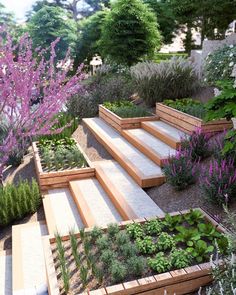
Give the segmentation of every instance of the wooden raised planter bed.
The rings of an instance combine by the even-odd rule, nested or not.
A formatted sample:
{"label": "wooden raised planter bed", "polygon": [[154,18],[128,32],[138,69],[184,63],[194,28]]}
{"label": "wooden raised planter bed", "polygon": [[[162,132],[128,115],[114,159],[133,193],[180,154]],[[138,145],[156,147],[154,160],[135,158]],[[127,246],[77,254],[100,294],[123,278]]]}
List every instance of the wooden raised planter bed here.
{"label": "wooden raised planter bed", "polygon": [[104,105],[99,105],[99,117],[101,118],[114,128],[120,132],[121,131],[124,129],[128,129],[141,128],[141,122],[148,121],[153,121],[157,120],[157,118],[154,114],[150,116],[143,117],[129,118],[122,118],[117,115],[103,106]]}
{"label": "wooden raised planter bed", "polygon": [[39,153],[39,150],[37,146],[37,142],[33,142],[32,147],[33,149],[34,159],[38,180],[40,187],[41,191],[46,191],[50,189],[56,188],[67,187],[69,182],[69,181],[87,178],[96,176],[95,175],[95,170],[92,166],[92,164],[86,155],[78,144],[77,145],[78,149],[80,150],[84,157],[88,165],[88,167],[82,168],[76,168],[63,170],[59,171],[55,171],[47,172],[43,171]]}
{"label": "wooden raised planter bed", "polygon": [[201,119],[185,113],[168,106],[165,105],[161,103],[157,103],[156,106],[156,115],[163,121],[169,123],[174,126],[189,134],[196,130],[197,128],[201,128],[205,133],[212,133],[226,130],[232,128],[232,122],[225,119],[211,121],[209,122],[205,122]]}
{"label": "wooden raised planter bed", "polygon": [[[177,295],[186,294],[199,290],[199,288],[212,282],[211,268],[210,263],[202,263],[196,265],[151,276],[110,286],[105,286],[96,290],[87,290],[77,295],[106,295],[110,294],[115,295],[128,295],[137,294],[148,295],[179,294]],[[48,286],[48,291],[50,295],[60,295],[59,285],[56,271],[55,262],[53,256],[53,244],[56,242],[54,237],[46,236],[48,237],[44,237],[44,248],[46,267]],[[211,223],[220,233],[225,233],[226,231],[222,226],[217,223],[204,211],[198,208],[202,213],[206,221]],[[118,224],[120,228],[124,229],[126,225],[133,223],[144,223],[151,219],[141,218],[143,219],[124,221]],[[183,215],[189,212],[189,210],[171,213],[170,215]],[[69,236],[61,237],[64,241],[69,240]],[[86,228],[85,232],[90,232],[93,228]],[[80,235],[79,233],[75,235],[80,239]],[[104,227],[103,230],[106,231],[108,227]],[[159,219],[164,219],[164,215],[163,217]]]}

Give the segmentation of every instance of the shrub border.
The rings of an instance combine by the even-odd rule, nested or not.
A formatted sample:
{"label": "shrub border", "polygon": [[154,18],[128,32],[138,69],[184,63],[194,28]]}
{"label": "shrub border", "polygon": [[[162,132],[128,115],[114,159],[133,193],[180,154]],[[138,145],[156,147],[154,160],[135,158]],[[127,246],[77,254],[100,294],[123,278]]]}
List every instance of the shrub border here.
{"label": "shrub border", "polygon": [[120,132],[124,129],[128,129],[141,128],[141,122],[150,121],[154,121],[158,119],[154,113],[152,116],[143,117],[127,118],[122,118],[117,115],[113,112],[108,109],[102,105],[99,105],[99,117],[101,118],[107,123]]}
{"label": "shrub border", "polygon": [[87,156],[78,143],[76,143],[77,147],[83,155],[88,165],[88,167],[84,168],[66,169],[68,170],[59,171],[45,172],[43,171],[40,157],[39,152],[37,145],[38,142],[33,142],[32,145],[33,152],[35,165],[39,184],[41,191],[46,191],[50,189],[57,188],[67,187],[70,181],[75,180],[87,178],[96,176],[95,175],[95,168],[94,168],[92,163],[88,158]]}
{"label": "shrub border", "polygon": [[203,132],[208,133],[213,133],[226,130],[232,128],[232,122],[225,119],[216,120],[208,122],[205,122],[201,119],[185,113],[181,111],[175,109],[171,107],[167,106],[162,103],[156,103],[156,113],[157,115],[161,120],[174,126],[189,134],[190,134],[198,128],[201,128]]}
{"label": "shrub border", "polygon": [[[204,286],[212,282],[211,268],[210,263],[202,263],[185,268],[151,276],[107,287],[102,288],[92,291],[86,291],[78,295],[100,295],[104,294],[121,295],[141,294],[150,295],[163,295],[165,290],[169,293],[187,294],[197,290],[202,286]],[[55,237],[51,236],[45,236],[43,244],[44,248],[47,278],[49,295],[60,295],[57,276],[52,253],[51,244],[55,243]],[[194,208],[201,211],[206,221],[210,222],[219,232],[226,233],[226,229],[224,228],[200,208]],[[123,221],[119,223],[119,227],[122,229],[128,224],[135,223],[144,223],[152,218],[142,218],[128,221]],[[183,215],[191,211],[189,210],[182,211],[176,212],[169,214],[172,216],[179,215]],[[63,240],[69,240],[69,235],[62,237]],[[90,232],[93,228],[86,228],[84,232]],[[102,227],[104,233],[107,229],[107,227]],[[76,236],[79,238],[81,234],[77,233]],[[164,219],[163,215],[160,219]]]}

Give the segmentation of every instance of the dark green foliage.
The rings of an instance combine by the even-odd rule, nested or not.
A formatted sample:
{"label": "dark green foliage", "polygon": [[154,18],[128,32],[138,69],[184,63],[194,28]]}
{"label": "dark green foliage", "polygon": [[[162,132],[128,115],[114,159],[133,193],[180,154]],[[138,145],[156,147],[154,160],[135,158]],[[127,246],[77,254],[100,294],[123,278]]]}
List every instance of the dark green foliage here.
{"label": "dark green foliage", "polygon": [[113,239],[119,232],[120,230],[118,224],[114,224],[116,223],[112,224],[109,224],[108,227],[107,231],[109,238]]}
{"label": "dark green foliage", "polygon": [[161,251],[164,251],[172,249],[175,245],[175,240],[172,236],[165,232],[162,232],[159,236],[157,241],[156,248],[157,249]]}
{"label": "dark green foliage", "polygon": [[184,215],[184,220],[186,220],[187,221],[189,225],[196,225],[200,222],[204,221],[204,219],[203,215],[201,211],[197,209],[193,210],[194,209],[190,209],[190,212]]}
{"label": "dark green foliage", "polygon": [[199,223],[198,225],[198,229],[202,237],[206,237],[210,240],[214,240],[216,238],[221,236],[221,235],[212,224]]}
{"label": "dark green foliage", "polygon": [[145,233],[147,233],[147,235],[156,235],[160,234],[161,230],[162,232],[163,227],[163,223],[156,219],[153,219],[151,220],[147,222],[146,222],[144,227],[145,229]]}
{"label": "dark green foliage", "polygon": [[144,235],[144,231],[142,225],[138,223],[135,223],[131,224],[126,227],[127,231],[131,238],[135,238],[135,239],[143,236]]}
{"label": "dark green foliage", "polygon": [[99,251],[106,250],[104,249],[109,249],[110,245],[110,243],[108,237],[104,236],[99,237],[96,241],[96,246],[97,246]]}
{"label": "dark green foliage", "polygon": [[111,278],[113,283],[118,283],[124,280],[127,274],[127,270],[125,266],[120,262],[116,260],[114,260],[110,267],[111,271]]}
{"label": "dark green foliage", "polygon": [[164,220],[163,222],[165,226],[166,226],[169,231],[173,231],[176,230],[177,226],[179,226],[183,221],[183,216],[181,215],[177,215],[171,216],[171,215],[167,213],[165,216]]}
{"label": "dark green foliage", "polygon": [[171,264],[168,258],[163,252],[159,252],[154,258],[148,258],[148,266],[156,272],[159,273],[161,273],[169,271],[171,268]]}
{"label": "dark green foliage", "polygon": [[170,257],[171,265],[175,268],[177,269],[184,268],[190,265],[192,260],[192,258],[190,254],[186,251],[181,249],[174,249],[171,253]]}
{"label": "dark green foliage", "polygon": [[153,254],[156,250],[156,246],[151,236],[146,236],[142,238],[137,238],[136,241],[136,245],[140,253],[145,254]]}
{"label": "dark green foliage", "polygon": [[132,0],[128,1],[124,0],[119,0],[112,3],[112,8],[106,17],[104,25],[102,29],[102,36],[100,46],[103,54],[118,63],[125,64],[130,66],[136,63],[146,56],[152,57],[155,50],[160,47],[160,35],[157,28],[157,23],[155,15],[141,0]]}
{"label": "dark green foliage", "polygon": [[104,10],[103,11],[99,11],[88,18],[87,18],[80,23],[80,34],[77,43],[77,62],[84,62],[86,59],[88,64],[94,55],[99,53],[98,42],[100,40],[101,36],[102,25],[103,25],[106,14],[107,16],[107,12],[108,11]]}
{"label": "dark green foliage", "polygon": [[34,47],[36,48],[40,46],[45,49],[49,48],[51,43],[55,41],[56,38],[60,37],[60,40],[56,48],[57,54],[57,58],[60,59],[64,58],[69,47],[71,51],[72,56],[75,52],[75,47],[77,36],[77,30],[76,23],[71,19],[66,11],[59,7],[45,6],[33,15],[28,23],[28,30],[33,42]]}
{"label": "dark green foliage", "polygon": [[105,102],[103,103],[104,107],[105,107],[116,114],[117,115],[122,118],[123,118],[144,117],[149,116],[152,114],[144,107],[142,107],[138,106],[131,102],[127,100],[119,100],[121,101],[109,102]]}
{"label": "dark green foliage", "polygon": [[97,239],[102,236],[102,230],[98,227],[96,225],[90,233],[90,236],[93,242],[96,242]]}
{"label": "dark green foliage", "polygon": [[72,252],[76,265],[77,268],[79,268],[81,263],[81,259],[80,255],[78,251],[78,241],[73,231],[71,232],[70,233],[70,241]]}
{"label": "dark green foliage", "polygon": [[193,228],[186,228],[183,226],[179,226],[176,228],[179,233],[175,236],[176,243],[177,242],[182,242],[187,244],[187,245],[192,247],[196,242],[196,241],[200,240],[201,236],[201,235],[198,230],[199,229]]}
{"label": "dark green foliage", "polygon": [[100,258],[105,267],[109,267],[116,258],[116,254],[114,253],[115,252],[109,249],[106,250],[102,251]]}
{"label": "dark green foliage", "polygon": [[119,248],[120,246],[121,248],[121,246],[130,242],[130,239],[128,233],[125,231],[119,231],[116,235],[116,242]]}
{"label": "dark green foliage", "polygon": [[146,261],[143,257],[131,256],[127,261],[128,269],[129,273],[130,273],[136,276],[141,276],[144,272],[146,265]]}
{"label": "dark green foliage", "polygon": [[[179,57],[186,58],[189,56],[185,53],[161,53],[159,52],[155,54],[155,56],[154,61],[158,62],[171,60],[174,57]],[[148,1],[150,1],[148,0],[146,0]],[[151,1],[153,0],[150,0]]]}
{"label": "dark green foliage", "polygon": [[96,278],[97,279],[99,284],[102,284],[104,274],[104,270],[100,267],[99,267],[94,264],[92,267],[92,273]]}
{"label": "dark green foliage", "polygon": [[121,246],[120,247],[120,251],[126,260],[127,259],[131,257],[136,256],[138,251],[136,246],[131,243],[127,243]]}
{"label": "dark green foliage", "polygon": [[20,180],[17,185],[12,184],[8,184],[4,187],[0,187],[0,227],[8,225],[14,221],[22,218],[28,214],[32,214],[36,212],[39,207],[41,203],[41,198],[39,188],[37,182],[33,178],[31,183],[27,180]]}
{"label": "dark green foliage", "polygon": [[81,265],[80,268],[80,278],[82,282],[83,288],[85,288],[87,286],[88,282],[88,270],[87,266]]}

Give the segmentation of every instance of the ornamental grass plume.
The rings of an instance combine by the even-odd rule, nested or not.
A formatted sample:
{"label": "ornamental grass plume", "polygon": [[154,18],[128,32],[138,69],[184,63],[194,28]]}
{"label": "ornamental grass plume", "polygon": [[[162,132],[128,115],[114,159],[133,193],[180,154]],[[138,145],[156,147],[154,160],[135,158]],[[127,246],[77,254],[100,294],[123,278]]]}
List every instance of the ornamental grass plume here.
{"label": "ornamental grass plume", "polygon": [[176,190],[182,190],[189,186],[189,185],[194,184],[197,180],[199,172],[199,161],[197,160],[193,160],[191,155],[192,153],[191,149],[187,150],[182,148],[176,152],[176,155],[172,157],[165,161],[163,169],[165,175],[167,180],[167,183],[171,184]]}
{"label": "ornamental grass plume", "polygon": [[203,168],[201,172],[200,181],[201,190],[204,197],[205,197],[211,201],[220,204],[227,204],[233,200],[236,196],[236,170],[234,164],[234,160],[232,159],[224,160],[226,159],[216,160],[215,159],[210,162],[209,168]]}

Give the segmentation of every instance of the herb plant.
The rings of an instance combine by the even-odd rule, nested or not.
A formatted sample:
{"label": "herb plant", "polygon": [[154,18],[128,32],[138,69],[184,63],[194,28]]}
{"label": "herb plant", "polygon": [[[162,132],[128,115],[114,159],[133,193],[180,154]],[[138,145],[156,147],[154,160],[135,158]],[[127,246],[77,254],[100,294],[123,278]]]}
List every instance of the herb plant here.
{"label": "herb plant", "polygon": [[186,251],[182,249],[174,249],[171,253],[170,258],[171,264],[174,268],[179,269],[187,267],[190,263],[191,265],[192,258],[190,254]]}
{"label": "herb plant", "polygon": [[144,231],[142,225],[138,223],[134,223],[132,224],[131,224],[126,227],[127,231],[131,238],[135,238],[135,239],[139,237],[142,237],[144,235]]}
{"label": "herb plant", "polygon": [[162,231],[163,227],[163,223],[156,219],[153,219],[145,223],[144,230],[145,228],[145,233],[148,235],[156,235],[160,233]]}
{"label": "herb plant", "polygon": [[153,254],[156,250],[156,245],[155,245],[151,236],[145,236],[143,239],[139,238],[136,239],[136,245],[139,251],[144,254]]}
{"label": "herb plant", "polygon": [[170,270],[171,268],[171,264],[169,260],[165,255],[163,252],[159,252],[154,258],[149,258],[148,260],[148,264],[150,268],[154,270],[154,271],[158,273],[162,273]]}
{"label": "herb plant", "polygon": [[127,274],[127,270],[125,266],[120,262],[118,260],[114,260],[112,264],[110,268],[111,268],[111,275],[113,283],[118,283],[124,280]]}
{"label": "herb plant", "polygon": [[175,241],[173,237],[167,233],[165,232],[163,232],[159,235],[156,246],[158,250],[163,251],[170,249],[172,249],[175,245]]}
{"label": "herb plant", "polygon": [[202,240],[197,240],[193,247],[191,247],[187,248],[188,253],[199,263],[203,262],[204,260],[209,258],[209,256],[213,253],[214,249],[214,246],[210,245],[209,247],[206,242]]}

